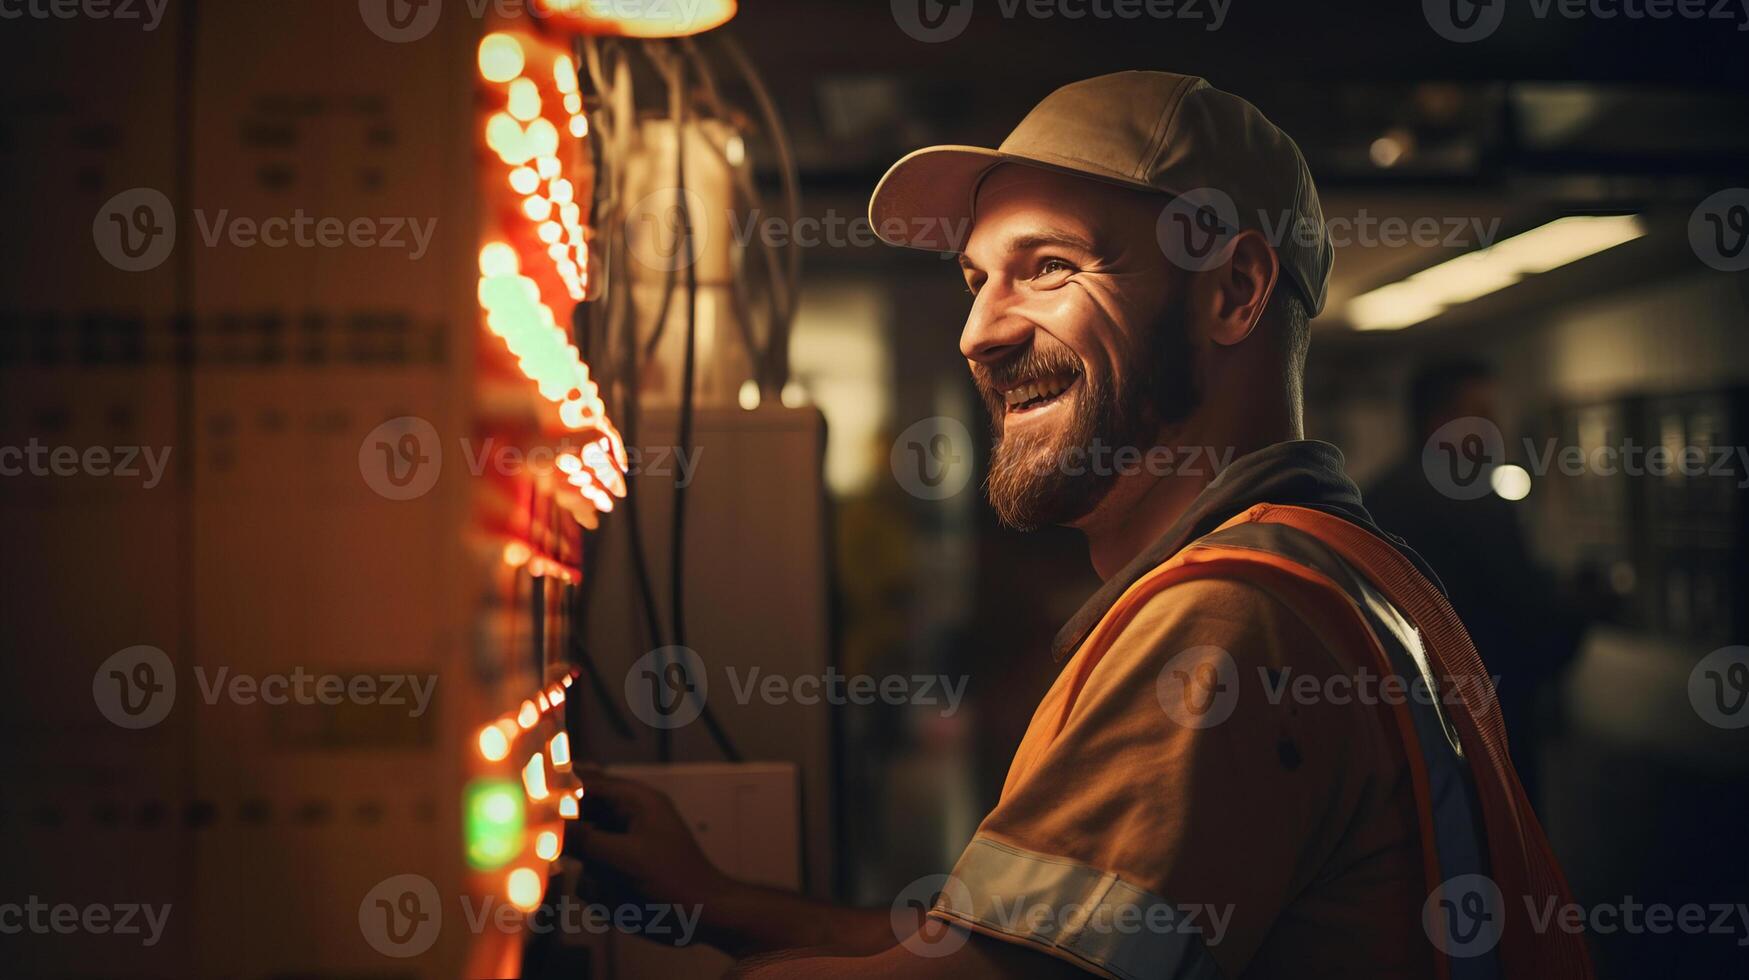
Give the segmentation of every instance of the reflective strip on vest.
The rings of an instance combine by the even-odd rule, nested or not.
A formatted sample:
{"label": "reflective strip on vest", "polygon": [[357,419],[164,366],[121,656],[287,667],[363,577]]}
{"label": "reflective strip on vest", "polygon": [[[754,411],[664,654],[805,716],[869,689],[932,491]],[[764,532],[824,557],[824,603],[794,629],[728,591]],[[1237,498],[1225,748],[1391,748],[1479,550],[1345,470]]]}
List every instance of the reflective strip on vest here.
{"label": "reflective strip on vest", "polygon": [[[1429,798],[1424,804],[1432,810],[1433,841],[1441,882],[1465,875],[1488,875],[1489,869],[1477,796],[1457,731],[1441,705],[1448,689],[1434,675],[1416,628],[1352,567],[1310,534],[1283,525],[1251,522],[1224,527],[1190,544],[1185,551],[1207,548],[1250,550],[1282,557],[1320,573],[1348,595],[1363,615],[1370,630],[1407,689],[1418,679],[1427,694],[1406,697],[1428,779]],[[1476,955],[1449,958],[1451,980],[1495,980],[1502,975],[1496,947]]]}

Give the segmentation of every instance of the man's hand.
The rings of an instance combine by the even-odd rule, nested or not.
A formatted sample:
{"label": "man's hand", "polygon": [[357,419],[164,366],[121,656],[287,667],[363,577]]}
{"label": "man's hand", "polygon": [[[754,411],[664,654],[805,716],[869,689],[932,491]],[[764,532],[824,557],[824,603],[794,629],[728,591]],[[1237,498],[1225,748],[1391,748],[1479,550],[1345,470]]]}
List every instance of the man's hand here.
{"label": "man's hand", "polygon": [[735,885],[707,859],[672,801],[663,793],[643,783],[604,775],[598,771],[580,771],[585,788],[583,815],[586,825],[581,846],[583,858],[609,870],[611,874],[590,873],[590,882],[609,891],[615,900],[683,906],[712,906]]}
{"label": "man's hand", "polygon": [[580,847],[585,863],[585,888],[611,903],[662,904],[698,910],[700,939],[736,957],[782,949],[811,948],[864,956],[887,948],[896,941],[887,911],[848,909],[814,901],[799,894],[751,885],[723,874],[706,858],[679,812],[665,794],[643,783],[583,769],[585,826]]}
{"label": "man's hand", "polygon": [[1086,980],[1092,968],[1083,969],[1041,951],[1038,947],[1001,941],[940,923],[941,935],[951,936],[950,941],[923,954],[901,945],[893,945],[873,955],[849,956],[806,950],[775,954],[742,961],[728,977],[743,980],[875,980],[898,977],[908,980],[1005,980],[1016,976],[1045,980]]}

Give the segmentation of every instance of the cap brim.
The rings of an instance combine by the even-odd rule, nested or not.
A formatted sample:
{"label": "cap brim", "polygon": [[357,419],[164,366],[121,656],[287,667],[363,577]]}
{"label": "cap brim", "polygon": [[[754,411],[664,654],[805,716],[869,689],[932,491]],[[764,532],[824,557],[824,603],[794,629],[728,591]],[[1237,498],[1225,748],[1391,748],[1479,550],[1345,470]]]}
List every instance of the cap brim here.
{"label": "cap brim", "polygon": [[963,252],[970,233],[978,187],[985,176],[999,164],[1014,164],[1133,189],[1159,193],[1160,189],[1122,175],[1100,172],[1082,163],[1058,162],[973,146],[939,145],[912,151],[893,165],[877,185],[869,203],[869,220],[876,235],[887,244],[946,252]]}
{"label": "cap brim", "polygon": [[997,150],[970,146],[946,145],[923,148],[909,153],[892,166],[877,185],[869,203],[869,221],[876,235],[887,244],[939,251],[962,252],[969,233],[977,185],[988,171],[1007,158]]}

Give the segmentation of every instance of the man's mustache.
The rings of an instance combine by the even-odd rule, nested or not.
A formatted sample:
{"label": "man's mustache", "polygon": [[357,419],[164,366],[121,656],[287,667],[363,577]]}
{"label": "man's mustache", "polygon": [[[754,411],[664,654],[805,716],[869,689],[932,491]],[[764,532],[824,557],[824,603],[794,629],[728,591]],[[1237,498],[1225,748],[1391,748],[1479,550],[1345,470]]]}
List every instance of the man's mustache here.
{"label": "man's mustache", "polygon": [[1000,361],[992,363],[976,362],[971,367],[971,374],[986,399],[994,399],[996,404],[1002,403],[1001,390],[1041,378],[1084,374],[1081,360],[1066,347],[1056,343],[1042,348],[1035,342],[1024,349]]}

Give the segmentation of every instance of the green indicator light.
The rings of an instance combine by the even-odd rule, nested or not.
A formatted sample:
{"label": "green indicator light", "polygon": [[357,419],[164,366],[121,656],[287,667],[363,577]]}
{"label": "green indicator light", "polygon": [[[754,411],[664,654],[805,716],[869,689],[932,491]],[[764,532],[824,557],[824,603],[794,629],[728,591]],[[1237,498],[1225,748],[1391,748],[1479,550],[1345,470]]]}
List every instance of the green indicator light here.
{"label": "green indicator light", "polygon": [[501,868],[515,858],[522,850],[525,820],[522,790],[515,782],[498,778],[482,778],[470,782],[464,792],[466,850],[468,864],[477,871],[489,871]]}

